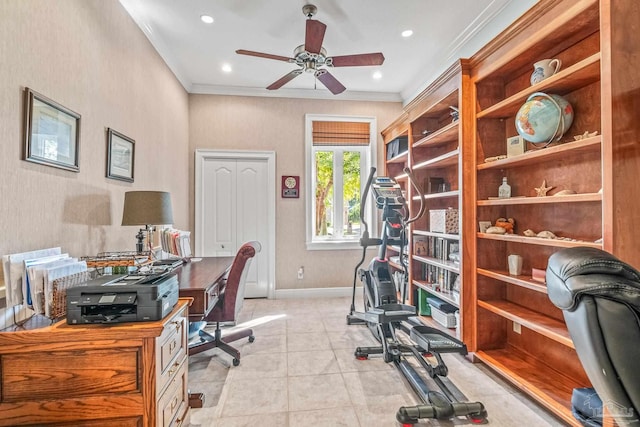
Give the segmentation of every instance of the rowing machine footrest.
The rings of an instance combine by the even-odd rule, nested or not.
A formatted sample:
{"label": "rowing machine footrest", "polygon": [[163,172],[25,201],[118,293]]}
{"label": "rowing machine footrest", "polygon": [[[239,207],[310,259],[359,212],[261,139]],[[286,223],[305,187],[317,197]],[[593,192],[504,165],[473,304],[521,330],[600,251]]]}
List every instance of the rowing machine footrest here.
{"label": "rowing machine footrest", "polygon": [[402,304],[384,304],[371,309],[364,314],[366,321],[376,324],[380,324],[405,321],[411,317],[416,316],[416,310],[414,306]]}
{"label": "rowing machine footrest", "polygon": [[466,345],[462,342],[435,328],[424,326],[414,326],[410,332],[410,337],[412,341],[427,352],[448,353],[459,353],[463,355],[467,355],[467,350]]}

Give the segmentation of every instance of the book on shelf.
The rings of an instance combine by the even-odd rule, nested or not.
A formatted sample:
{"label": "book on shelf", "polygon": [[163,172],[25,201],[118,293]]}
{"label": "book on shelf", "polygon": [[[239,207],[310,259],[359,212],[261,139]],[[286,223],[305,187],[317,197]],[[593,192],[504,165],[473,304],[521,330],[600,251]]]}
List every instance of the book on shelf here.
{"label": "book on shelf", "polygon": [[435,236],[418,236],[414,238],[414,255],[423,256],[434,258],[442,261],[446,261],[450,260],[450,254],[455,253],[459,253],[459,247],[460,249],[459,241]]}
{"label": "book on shelf", "polygon": [[429,246],[425,236],[414,236],[413,247],[413,251],[415,255],[423,256],[427,256],[428,250],[428,246]]}
{"label": "book on shelf", "polygon": [[423,264],[421,279],[430,287],[437,291],[444,292],[450,292],[455,289],[455,285],[458,280],[459,274],[435,265]]}

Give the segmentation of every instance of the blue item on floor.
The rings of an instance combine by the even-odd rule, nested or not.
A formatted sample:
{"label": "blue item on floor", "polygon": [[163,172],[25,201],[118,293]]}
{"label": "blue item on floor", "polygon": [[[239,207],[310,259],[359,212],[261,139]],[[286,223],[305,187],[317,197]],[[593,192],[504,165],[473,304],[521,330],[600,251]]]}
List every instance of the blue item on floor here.
{"label": "blue item on floor", "polygon": [[586,427],[602,427],[602,419],[603,405],[601,399],[593,388],[574,388],[572,394],[571,403],[572,407],[571,408],[573,416]]}
{"label": "blue item on floor", "polygon": [[204,329],[207,325],[207,321],[198,321],[194,322],[190,322],[189,324],[188,333],[188,341],[192,341],[191,340],[199,335],[200,330]]}

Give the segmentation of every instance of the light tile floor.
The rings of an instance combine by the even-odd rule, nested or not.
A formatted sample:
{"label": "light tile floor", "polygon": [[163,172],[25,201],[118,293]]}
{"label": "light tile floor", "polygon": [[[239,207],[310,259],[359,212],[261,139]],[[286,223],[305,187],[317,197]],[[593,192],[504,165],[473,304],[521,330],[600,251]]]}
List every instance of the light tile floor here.
{"label": "light tile floor", "polygon": [[[345,324],[351,298],[319,298],[278,300],[254,299],[245,301],[239,322],[252,325],[256,338],[253,344],[244,339],[231,343],[242,352],[241,364],[235,368],[231,364],[231,357],[216,348],[190,358],[189,383],[191,392],[204,392],[206,396],[204,408],[191,410],[191,427],[333,427],[337,426],[392,427],[401,425],[394,418],[399,407],[418,404],[412,391],[395,367],[374,356],[365,361],[356,360],[353,353],[356,347],[378,344],[365,326]],[[461,356],[445,354],[444,358],[449,369],[449,378],[469,401],[481,401],[488,410],[490,426],[559,426],[563,424],[480,364],[473,364]],[[466,418],[449,421],[421,420],[420,425],[449,426],[471,424]]]}

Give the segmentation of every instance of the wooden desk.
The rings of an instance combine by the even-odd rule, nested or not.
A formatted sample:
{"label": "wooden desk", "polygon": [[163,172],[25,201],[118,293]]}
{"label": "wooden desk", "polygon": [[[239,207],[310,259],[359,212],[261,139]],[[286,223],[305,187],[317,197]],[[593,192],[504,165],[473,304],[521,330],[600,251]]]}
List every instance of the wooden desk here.
{"label": "wooden desk", "polygon": [[58,425],[88,426],[175,427],[189,425],[188,389],[187,320],[188,299],[180,299],[172,312],[160,321],[140,322],[104,325],[69,325],[64,321],[43,328],[0,333],[0,426],[33,425],[41,426]]}
{"label": "wooden desk", "polygon": [[[200,261],[187,263],[175,271],[178,275],[180,300],[172,312],[160,321],[102,325],[67,325],[65,321],[35,329],[0,332],[0,426],[31,425],[45,426],[60,423],[77,426],[149,426],[175,427],[188,424],[190,402],[203,400],[203,395],[188,395],[188,377],[187,308],[189,320],[200,320],[210,312],[217,301],[221,282],[234,257],[218,258],[204,258]],[[193,298],[192,306],[188,307],[190,300],[184,297]]]}
{"label": "wooden desk", "polygon": [[[176,272],[178,276],[179,284],[179,293],[180,297],[187,297],[194,300],[189,308],[189,320],[190,322],[203,320],[215,306],[218,301],[219,294],[222,290],[222,282],[235,257],[205,257],[198,261],[192,261],[181,266]],[[205,397],[203,393],[189,393],[189,406],[193,408],[199,408],[203,406]]]}
{"label": "wooden desk", "polygon": [[219,293],[222,290],[220,285],[223,278],[233,262],[234,257],[206,257],[198,261],[193,261],[185,264],[176,270],[179,282],[179,293],[180,297],[188,297],[193,298],[193,303],[189,309],[189,321],[201,321],[213,308],[217,302]]}

